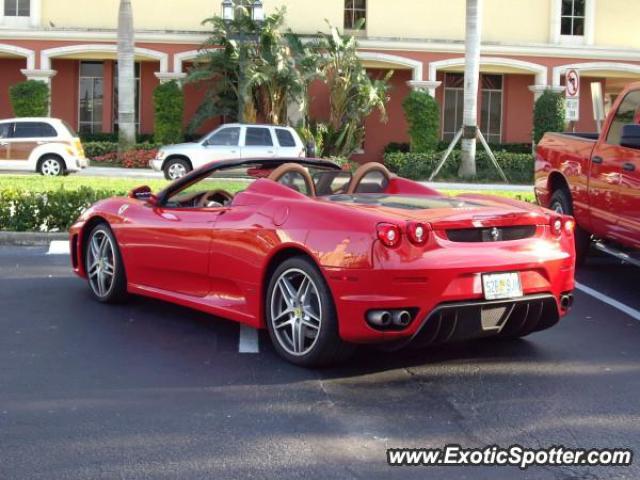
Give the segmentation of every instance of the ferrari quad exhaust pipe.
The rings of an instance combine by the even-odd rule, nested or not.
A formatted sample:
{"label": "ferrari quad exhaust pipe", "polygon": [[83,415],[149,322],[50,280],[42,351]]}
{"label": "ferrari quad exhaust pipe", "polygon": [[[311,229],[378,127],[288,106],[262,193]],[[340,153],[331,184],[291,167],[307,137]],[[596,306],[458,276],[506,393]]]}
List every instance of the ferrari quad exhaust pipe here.
{"label": "ferrari quad exhaust pipe", "polygon": [[392,318],[392,322],[395,326],[400,327],[406,327],[412,321],[412,317],[409,311],[405,310],[399,310],[397,311],[393,311]]}
{"label": "ferrari quad exhaust pipe", "polygon": [[391,312],[384,310],[372,310],[367,315],[367,319],[370,324],[376,327],[387,327],[391,325],[392,321],[392,316]]}
{"label": "ferrari quad exhaust pipe", "polygon": [[561,307],[563,310],[567,310],[571,308],[573,304],[574,298],[572,294],[565,294],[561,296],[561,302],[560,300]]}

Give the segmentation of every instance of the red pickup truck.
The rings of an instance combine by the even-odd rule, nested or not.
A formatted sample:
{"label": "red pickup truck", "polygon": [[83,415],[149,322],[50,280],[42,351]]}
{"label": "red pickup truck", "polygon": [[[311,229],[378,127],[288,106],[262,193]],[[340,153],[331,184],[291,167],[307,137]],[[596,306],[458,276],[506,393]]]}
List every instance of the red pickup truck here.
{"label": "red pickup truck", "polygon": [[578,262],[584,261],[591,246],[640,267],[640,257],[634,256],[634,252],[640,252],[640,82],[628,86],[618,98],[604,124],[601,134],[589,133],[546,133],[536,149],[535,164],[535,194],[540,204],[562,213],[573,215],[576,220],[576,249]]}

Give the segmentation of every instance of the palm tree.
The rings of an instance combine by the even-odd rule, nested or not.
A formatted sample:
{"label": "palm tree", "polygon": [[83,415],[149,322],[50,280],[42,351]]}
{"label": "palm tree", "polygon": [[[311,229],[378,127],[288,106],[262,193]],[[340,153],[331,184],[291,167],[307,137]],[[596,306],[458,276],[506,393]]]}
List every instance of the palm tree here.
{"label": "palm tree", "polygon": [[118,49],[117,53],[118,61],[118,116],[119,138],[119,151],[125,151],[131,148],[135,143],[136,138],[135,123],[135,99],[134,32],[133,18],[131,0],[120,0],[118,20]]}
{"label": "palm tree", "polygon": [[477,106],[479,75],[482,10],[482,0],[466,0],[465,60],[464,89],[463,128],[469,135],[463,135],[462,144],[462,157],[458,175],[464,178],[474,177],[476,173],[476,140],[477,118]]}

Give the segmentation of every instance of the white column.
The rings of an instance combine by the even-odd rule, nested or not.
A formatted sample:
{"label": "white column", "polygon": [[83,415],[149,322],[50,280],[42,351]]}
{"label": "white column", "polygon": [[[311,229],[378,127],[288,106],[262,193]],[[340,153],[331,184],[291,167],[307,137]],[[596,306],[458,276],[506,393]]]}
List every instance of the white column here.
{"label": "white column", "polygon": [[28,80],[34,80],[41,81],[45,83],[50,86],[51,79],[57,74],[57,70],[46,69],[48,70],[28,69],[22,69],[21,72]]}
{"label": "white column", "polygon": [[154,74],[160,81],[160,83],[166,83],[172,81],[177,81],[180,86],[185,78],[186,78],[187,74],[183,72],[155,72]]}
{"label": "white column", "polygon": [[431,96],[435,98],[435,91],[442,83],[441,81],[429,80],[412,80],[407,82],[408,86],[415,90],[426,90]]}

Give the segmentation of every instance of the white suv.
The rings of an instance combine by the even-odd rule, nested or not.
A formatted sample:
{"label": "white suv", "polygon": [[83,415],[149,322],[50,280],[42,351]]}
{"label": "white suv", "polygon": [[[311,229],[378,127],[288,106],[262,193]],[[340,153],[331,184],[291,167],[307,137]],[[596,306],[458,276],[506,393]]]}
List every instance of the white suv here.
{"label": "white suv", "polygon": [[0,120],[0,169],[35,171],[48,176],[56,176],[63,175],[69,172],[75,172],[87,167],[89,163],[85,156],[81,142],[74,130],[65,122],[58,119],[42,117],[19,118]]}
{"label": "white suv", "polygon": [[196,142],[165,146],[160,149],[155,159],[151,160],[150,165],[155,171],[163,171],[167,180],[174,180],[183,176],[192,170],[212,161],[243,158],[296,158],[305,156],[305,148],[300,138],[295,130],[289,127],[266,125],[225,124]]}

